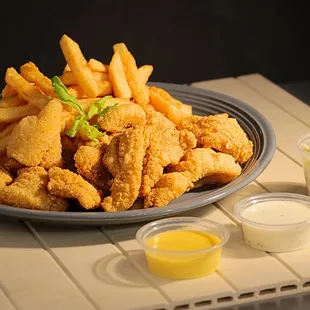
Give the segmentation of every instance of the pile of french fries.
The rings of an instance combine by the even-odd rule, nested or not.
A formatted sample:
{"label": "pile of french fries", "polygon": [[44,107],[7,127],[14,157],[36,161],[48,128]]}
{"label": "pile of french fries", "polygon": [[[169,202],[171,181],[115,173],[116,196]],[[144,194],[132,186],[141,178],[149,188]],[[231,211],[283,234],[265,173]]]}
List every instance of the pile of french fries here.
{"label": "pile of french fries", "polygon": [[[173,98],[163,89],[146,85],[153,71],[153,65],[144,65],[138,68],[135,59],[124,43],[118,43],[112,46],[114,53],[109,64],[105,64],[93,58],[86,60],[78,44],[65,34],[60,41],[60,46],[67,64],[59,78],[67,88],[69,93],[82,102],[93,102],[105,96],[110,95],[120,100],[127,100],[142,105],[151,105],[156,110],[162,113],[176,124],[185,117],[192,114],[191,106],[185,104]],[[51,99],[59,99],[54,90],[51,79],[44,75],[32,61],[20,66],[20,73],[13,68],[8,68],[5,75],[6,84],[2,92],[2,98],[0,102],[0,156],[6,154],[6,149],[11,133],[18,122],[23,118],[30,115],[37,115]],[[84,109],[89,108],[89,104],[83,104]]]}

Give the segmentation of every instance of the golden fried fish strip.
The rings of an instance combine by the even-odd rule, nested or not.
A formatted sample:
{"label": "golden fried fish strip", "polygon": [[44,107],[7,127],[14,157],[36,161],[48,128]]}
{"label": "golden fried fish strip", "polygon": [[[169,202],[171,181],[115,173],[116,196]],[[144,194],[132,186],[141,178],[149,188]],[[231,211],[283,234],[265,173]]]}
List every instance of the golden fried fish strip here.
{"label": "golden fried fish strip", "polygon": [[168,171],[177,172],[189,171],[192,176],[190,181],[195,182],[205,177],[209,177],[215,175],[221,175],[221,178],[219,179],[220,183],[226,183],[231,181],[241,174],[241,168],[239,164],[235,162],[235,159],[230,155],[216,152],[211,149],[203,148],[197,148],[188,151],[179,163],[170,167]]}
{"label": "golden fried fish strip", "polygon": [[89,182],[100,189],[106,188],[108,180],[108,174],[103,165],[102,161],[103,155],[107,144],[97,144],[96,146],[92,146],[84,145],[86,146],[81,146],[78,150],[74,155],[75,165],[77,169],[77,173],[81,175]]}
{"label": "golden fried fish strip", "polygon": [[142,180],[140,192],[140,196],[145,196],[160,178],[163,173],[165,167],[170,164],[177,164],[181,158],[185,154],[180,144],[180,133],[169,120],[163,122],[163,119],[167,119],[163,115],[158,112],[156,112],[149,118],[148,123],[150,130],[150,143],[145,155]]}
{"label": "golden fried fish strip", "polygon": [[14,128],[9,142],[7,148],[7,153],[9,157],[12,157],[21,163],[27,166],[35,166],[39,165],[44,155],[47,151],[51,147],[57,136],[59,136],[62,128],[62,105],[57,99],[49,102],[45,108],[40,112],[38,116],[29,116],[22,119]]}
{"label": "golden fried fish strip", "polygon": [[68,170],[57,167],[52,167],[48,172],[49,177],[49,181],[47,187],[50,193],[65,198],[74,199],[78,199],[82,207],[86,209],[93,209],[99,206],[101,201],[100,195],[96,188],[80,176]]}
{"label": "golden fried fish strip", "polygon": [[184,119],[178,124],[178,129],[187,129],[195,134],[200,147],[212,148],[218,151],[232,155],[238,162],[243,163],[247,161],[253,154],[253,143],[248,138],[246,134],[235,119],[230,117],[225,113],[221,114],[202,117],[203,116],[191,116]]}
{"label": "golden fried fish strip", "polygon": [[119,172],[121,166],[120,161],[118,155],[119,146],[120,142],[120,136],[115,136],[111,141],[108,146],[104,155],[103,159],[103,163],[108,169],[114,178]]}
{"label": "golden fried fish strip", "polygon": [[146,149],[148,146],[148,137],[149,135],[145,127],[139,127],[128,129],[115,138],[119,139],[118,152],[115,153],[115,148],[112,152],[108,150],[112,144],[114,148],[113,142],[114,138],[108,147],[107,153],[104,156],[103,162],[105,163],[110,162],[110,156],[117,156],[119,169],[116,171],[112,171],[115,173],[111,188],[111,196],[104,198],[102,205],[103,209],[110,212],[123,211],[129,209],[134,203],[138,196],[141,183],[143,164]]}
{"label": "golden fried fish strip", "polygon": [[[5,169],[0,168],[0,189],[4,188],[7,185],[11,184],[13,182],[13,178],[8,171],[4,170]],[[0,194],[1,196],[1,192]]]}
{"label": "golden fried fish strip", "polygon": [[230,154],[218,153],[210,149],[202,148],[190,149],[178,164],[174,165],[169,168],[169,173],[162,176],[155,186],[146,196],[144,204],[145,208],[152,206],[163,206],[168,204],[171,200],[179,197],[189,190],[194,187],[194,183],[203,178],[206,180],[204,184],[211,184],[214,180],[218,183],[226,183],[231,181],[241,174],[241,167]]}
{"label": "golden fried fish strip", "polygon": [[126,105],[121,105],[99,118],[98,122],[101,129],[108,132],[119,132],[129,127],[135,127],[139,125],[144,125],[146,122],[146,114],[141,106],[137,104],[124,104]]}
{"label": "golden fried fish strip", "polygon": [[186,172],[175,172],[166,174],[162,176],[155,186],[146,196],[144,202],[144,209],[153,206],[158,207],[162,207],[167,205],[171,201],[179,197],[191,188],[193,187],[193,183],[190,181],[191,177],[190,172],[184,171]]}
{"label": "golden fried fish strip", "polygon": [[22,208],[46,211],[66,211],[68,207],[68,203],[65,199],[55,196],[48,192],[46,188],[48,181],[48,175],[44,168],[40,167],[31,167],[29,168],[24,168],[19,170],[18,175],[14,182],[11,185],[7,186],[0,191],[0,203],[6,204]]}
{"label": "golden fried fish strip", "polygon": [[55,136],[54,140],[51,146],[44,154],[40,163],[40,167],[41,166],[48,170],[49,169],[55,166],[57,167],[61,167],[63,166],[62,149],[61,139],[60,135],[56,135],[58,136]]}

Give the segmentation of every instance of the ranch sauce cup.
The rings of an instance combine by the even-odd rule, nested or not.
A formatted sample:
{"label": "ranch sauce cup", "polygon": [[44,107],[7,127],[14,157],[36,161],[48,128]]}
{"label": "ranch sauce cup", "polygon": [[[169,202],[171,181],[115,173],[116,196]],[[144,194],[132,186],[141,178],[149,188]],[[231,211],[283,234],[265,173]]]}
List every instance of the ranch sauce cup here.
{"label": "ranch sauce cup", "polygon": [[257,249],[268,252],[284,252],[300,250],[310,245],[310,199],[308,196],[288,193],[269,193],[252,196],[247,198],[237,203],[234,209],[236,216],[241,222],[245,240],[248,245]]}

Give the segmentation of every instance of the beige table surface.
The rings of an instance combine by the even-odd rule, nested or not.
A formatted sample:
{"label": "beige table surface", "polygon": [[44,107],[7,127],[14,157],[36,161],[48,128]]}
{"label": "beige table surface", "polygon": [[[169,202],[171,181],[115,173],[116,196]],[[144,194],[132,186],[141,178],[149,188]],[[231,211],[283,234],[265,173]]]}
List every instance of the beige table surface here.
{"label": "beige table surface", "polygon": [[94,229],[58,228],[0,219],[0,310],[91,310],[95,309],[116,310],[156,310],[213,309],[230,305],[233,310],[237,304],[310,291],[310,248],[296,252],[272,255],[249,248],[245,243],[238,222],[232,212],[234,204],[243,197],[256,193],[282,191],[306,194],[303,171],[300,165],[296,142],[301,136],[310,131],[309,107],[259,74],[193,83],[193,86],[212,90],[227,94],[246,102],[265,115],[275,129],[277,140],[277,148],[274,158],[268,167],[256,180],[240,191],[218,202],[185,214],[211,219],[229,225],[231,232],[231,238],[224,250],[219,272],[204,278],[184,281],[171,281],[151,275],[147,270],[141,248],[134,239],[135,232],[142,225],[119,226]]}

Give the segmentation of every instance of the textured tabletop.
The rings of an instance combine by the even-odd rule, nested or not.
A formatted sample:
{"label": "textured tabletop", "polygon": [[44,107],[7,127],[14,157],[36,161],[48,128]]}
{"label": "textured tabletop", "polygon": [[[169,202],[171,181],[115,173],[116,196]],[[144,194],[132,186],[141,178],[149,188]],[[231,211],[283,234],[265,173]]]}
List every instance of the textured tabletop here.
{"label": "textured tabletop", "polygon": [[[276,133],[277,147],[273,160],[264,172],[253,182],[238,192],[218,202],[187,213],[186,215],[202,217],[218,221],[231,229],[231,237],[224,249],[219,271],[207,277],[193,280],[179,281],[166,280],[152,275],[147,270],[142,250],[134,238],[136,231],[141,225],[88,228],[60,228],[0,219],[0,310],[23,310],[91,310],[95,309],[114,310],[156,310],[215,309],[225,307],[235,310],[237,305],[255,301],[260,302],[280,296],[288,296],[274,303],[287,303],[293,294],[310,291],[310,248],[296,252],[281,254],[268,254],[248,247],[243,240],[240,224],[233,214],[234,204],[245,196],[258,193],[281,191],[306,194],[306,190],[303,172],[300,163],[296,143],[300,136],[308,132],[310,124],[309,107],[260,75],[253,75],[194,83],[193,86],[221,92],[244,101],[258,110],[270,121]],[[292,309],[297,309],[306,301],[301,298]],[[273,309],[264,307],[256,306],[252,309]]]}

